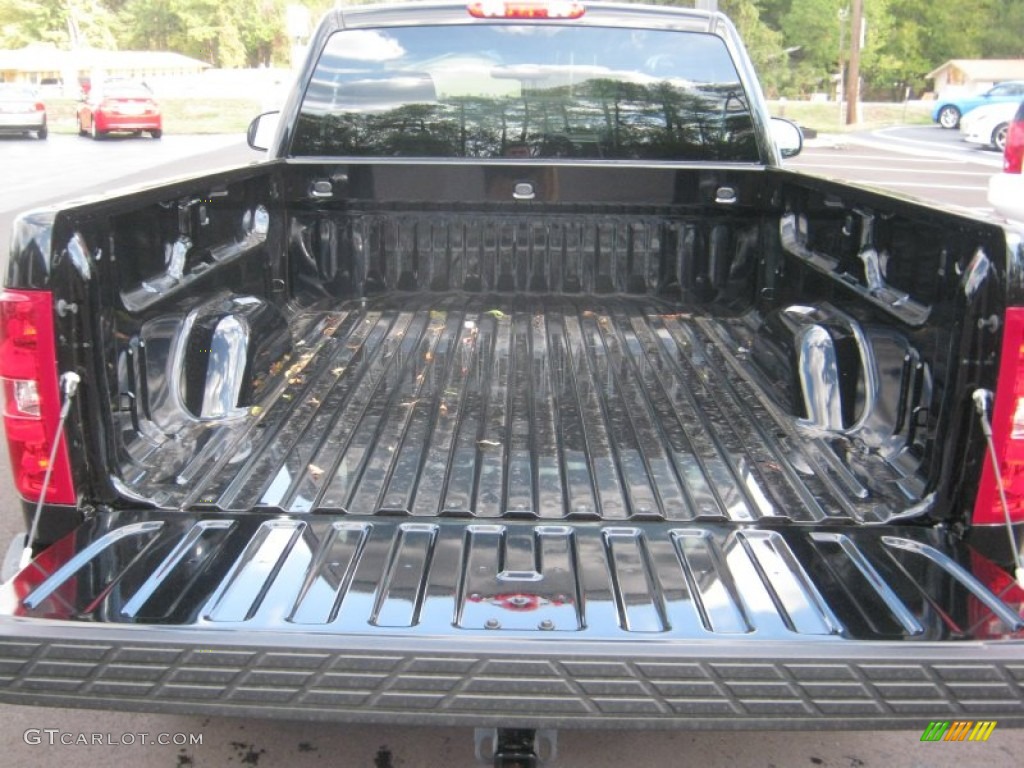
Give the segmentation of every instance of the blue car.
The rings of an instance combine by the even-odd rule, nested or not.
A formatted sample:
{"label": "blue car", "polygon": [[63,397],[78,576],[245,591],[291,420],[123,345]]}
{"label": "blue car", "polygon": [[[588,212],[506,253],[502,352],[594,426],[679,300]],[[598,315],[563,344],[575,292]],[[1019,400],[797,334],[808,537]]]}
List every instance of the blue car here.
{"label": "blue car", "polygon": [[951,99],[938,99],[932,113],[932,119],[944,128],[953,129],[958,127],[962,116],[979,106],[1002,102],[1020,102],[1024,97],[1024,81],[1007,81],[998,84],[982,94]]}

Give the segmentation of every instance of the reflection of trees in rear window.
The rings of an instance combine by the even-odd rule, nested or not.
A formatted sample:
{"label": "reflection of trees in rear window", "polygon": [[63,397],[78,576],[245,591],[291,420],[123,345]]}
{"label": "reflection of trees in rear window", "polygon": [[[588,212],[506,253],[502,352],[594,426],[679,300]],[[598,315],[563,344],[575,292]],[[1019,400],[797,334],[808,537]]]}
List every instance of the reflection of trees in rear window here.
{"label": "reflection of trees in rear window", "polygon": [[336,33],[326,48],[304,99],[293,145],[293,155],[406,156],[491,158],[510,157],[563,157],[620,159],[757,161],[758,157],[749,109],[728,53],[719,37],[695,33],[579,27],[474,26],[438,28],[425,27]]}

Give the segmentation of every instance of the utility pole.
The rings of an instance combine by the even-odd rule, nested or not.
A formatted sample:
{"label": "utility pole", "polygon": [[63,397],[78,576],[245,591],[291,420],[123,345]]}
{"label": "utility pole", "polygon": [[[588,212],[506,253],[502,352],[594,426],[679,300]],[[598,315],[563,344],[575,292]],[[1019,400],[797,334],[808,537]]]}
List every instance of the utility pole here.
{"label": "utility pole", "polygon": [[850,52],[846,82],[847,96],[847,125],[857,124],[859,120],[859,90],[860,78],[859,71],[863,22],[863,0],[852,0]]}
{"label": "utility pole", "polygon": [[839,26],[838,77],[836,89],[836,100],[838,104],[838,124],[841,129],[844,124],[845,78],[844,45],[844,34],[847,21],[849,17],[849,10],[842,6],[838,11]]}

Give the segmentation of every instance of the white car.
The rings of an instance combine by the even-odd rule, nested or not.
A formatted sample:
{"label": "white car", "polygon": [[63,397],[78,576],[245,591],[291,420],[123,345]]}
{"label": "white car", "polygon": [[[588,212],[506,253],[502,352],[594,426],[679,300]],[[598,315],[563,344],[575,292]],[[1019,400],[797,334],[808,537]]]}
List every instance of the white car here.
{"label": "white car", "polygon": [[989,182],[988,199],[997,212],[1009,219],[1024,223],[1024,175],[1021,170],[1024,163],[1024,103],[1021,103],[1009,125],[1004,151],[1003,172],[992,177]]}
{"label": "white car", "polygon": [[1005,147],[1007,132],[1010,124],[1013,120],[1019,105],[1012,102],[1006,102],[986,105],[977,108],[963,116],[960,122],[961,139],[970,143],[994,147],[1002,153]]}
{"label": "white car", "polygon": [[0,83],[0,134],[27,134],[33,131],[39,139],[46,139],[48,134],[46,108],[33,89],[25,85],[10,83]]}

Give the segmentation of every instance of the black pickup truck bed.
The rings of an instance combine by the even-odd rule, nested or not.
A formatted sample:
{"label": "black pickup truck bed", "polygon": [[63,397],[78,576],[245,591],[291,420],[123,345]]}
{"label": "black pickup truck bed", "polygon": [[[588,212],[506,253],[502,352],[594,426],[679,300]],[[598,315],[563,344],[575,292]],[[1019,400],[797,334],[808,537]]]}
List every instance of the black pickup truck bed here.
{"label": "black pickup truck bed", "polygon": [[861,488],[825,441],[799,434],[752,376],[750,320],[680,312],[675,304],[648,298],[443,294],[391,294],[295,315],[303,334],[275,399],[243,430],[209,444],[179,475],[181,513],[137,510],[101,513],[19,576],[17,615],[61,622],[60,641],[5,640],[2,663],[21,672],[6,694],[14,700],[126,706],[307,717],[510,725],[650,724],[683,716],[706,727],[727,727],[740,715],[745,726],[849,725],[1003,711],[1022,694],[1024,668],[1012,646],[962,654],[956,642],[1019,632],[1020,619],[962,566],[973,556],[932,525],[883,523],[896,499]]}
{"label": "black pickup truck bed", "polygon": [[[725,19],[699,12],[591,6],[580,20],[479,20],[462,6],[415,5],[329,14],[266,162],[25,215],[17,222],[6,296],[11,353],[23,486],[39,495],[47,465],[40,402],[71,457],[39,526],[34,560],[0,587],[0,698],[12,702],[391,723],[456,723],[517,729],[564,727],[915,727],[939,718],[1024,725],[1023,594],[1006,569],[1011,536],[994,499],[985,435],[991,393],[996,463],[1018,468],[1015,338],[1021,338],[1021,241],[994,224],[782,168],[757,87],[741,88],[748,65]],[[688,54],[666,76],[649,46],[665,32],[665,52]]]}

